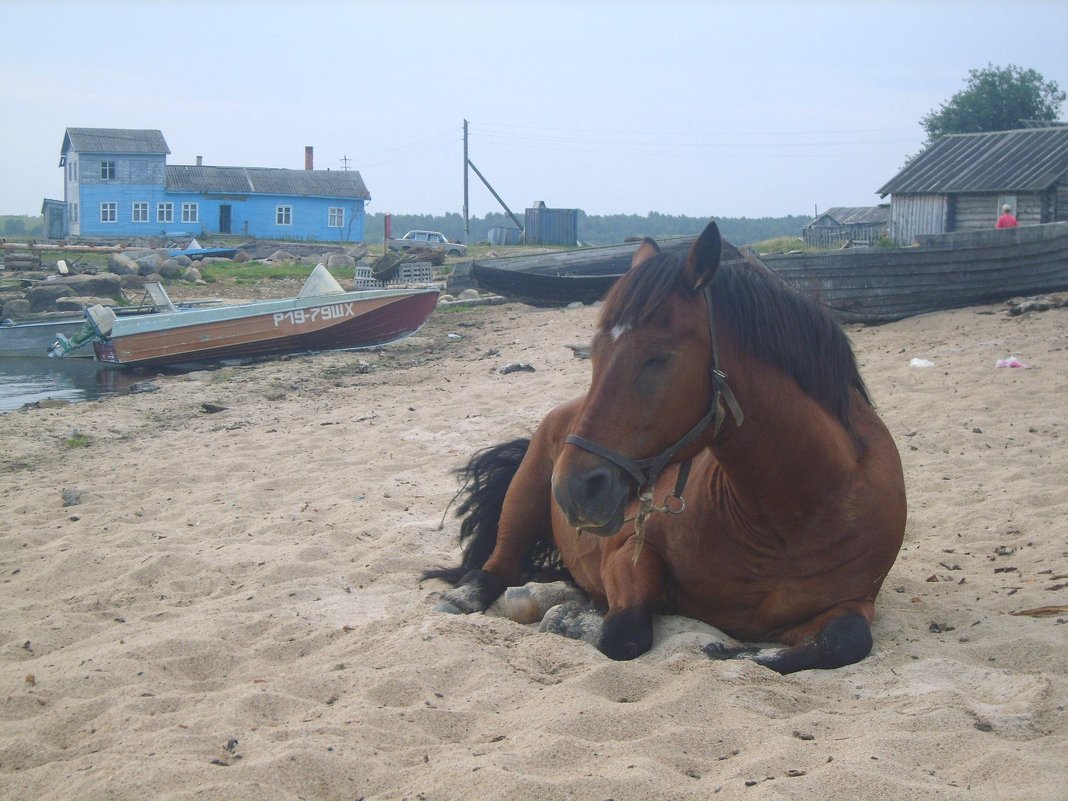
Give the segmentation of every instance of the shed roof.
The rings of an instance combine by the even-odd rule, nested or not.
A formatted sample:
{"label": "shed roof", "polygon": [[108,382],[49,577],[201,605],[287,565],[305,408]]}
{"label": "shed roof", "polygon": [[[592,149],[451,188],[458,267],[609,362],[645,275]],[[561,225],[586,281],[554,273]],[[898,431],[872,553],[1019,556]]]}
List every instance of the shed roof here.
{"label": "shed roof", "polygon": [[167,191],[182,192],[237,194],[265,194],[291,196],[348,198],[369,200],[370,196],[359,171],[300,170],[268,168],[166,165],[166,187]]}
{"label": "shed roof", "polygon": [[70,151],[82,153],[129,154],[169,154],[170,150],[160,130],[154,129],[72,128],[66,129],[61,151],[61,156]]}
{"label": "shed roof", "polygon": [[864,224],[879,224],[888,222],[890,217],[890,210],[887,205],[859,207],[833,207],[820,214],[807,224],[806,227],[819,224],[825,220],[837,225]]}
{"label": "shed roof", "polygon": [[943,194],[969,192],[1044,191],[1068,171],[1068,127],[1055,126],[1050,127],[997,132],[947,135],[919,154],[896,176],[877,191],[883,197],[891,193],[930,193]]}

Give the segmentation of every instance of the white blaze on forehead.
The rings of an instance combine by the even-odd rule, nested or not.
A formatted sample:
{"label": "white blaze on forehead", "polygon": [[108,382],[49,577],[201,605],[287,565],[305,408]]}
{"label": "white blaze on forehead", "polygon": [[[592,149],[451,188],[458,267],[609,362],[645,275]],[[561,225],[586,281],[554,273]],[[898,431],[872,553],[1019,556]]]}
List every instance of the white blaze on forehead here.
{"label": "white blaze on forehead", "polygon": [[630,329],[629,325],[620,324],[613,327],[610,332],[613,341],[618,341],[618,339]]}

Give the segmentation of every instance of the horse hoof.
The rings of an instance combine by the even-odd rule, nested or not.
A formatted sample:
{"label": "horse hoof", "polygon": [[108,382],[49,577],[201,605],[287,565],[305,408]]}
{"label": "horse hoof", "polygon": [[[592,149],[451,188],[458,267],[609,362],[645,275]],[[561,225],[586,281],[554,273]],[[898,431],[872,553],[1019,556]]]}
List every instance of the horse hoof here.
{"label": "horse hoof", "polygon": [[433,611],[451,614],[464,614],[463,610],[455,604],[450,601],[445,600],[440,602],[433,607]]}
{"label": "horse hoof", "polygon": [[572,639],[582,640],[594,645],[598,643],[603,625],[603,617],[595,610],[574,600],[552,607],[545,615],[538,631],[557,634]]}

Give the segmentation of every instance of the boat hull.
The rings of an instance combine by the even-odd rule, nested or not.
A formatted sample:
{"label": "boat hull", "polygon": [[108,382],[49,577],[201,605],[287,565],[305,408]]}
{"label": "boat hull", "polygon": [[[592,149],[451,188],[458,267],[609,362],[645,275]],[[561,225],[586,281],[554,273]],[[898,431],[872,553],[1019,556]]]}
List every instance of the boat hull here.
{"label": "boat hull", "polygon": [[1010,298],[1068,289],[1068,221],[1007,229],[995,229],[922,237],[917,248],[870,248],[819,253],[759,257],[762,263],[794,288],[819,300],[845,322],[882,323],[930,312],[1006,300]]}
{"label": "boat hull", "polygon": [[437,288],[354,292],[154,315],[151,320],[117,320],[108,337],[94,343],[97,359],[106,363],[129,366],[163,365],[237,358],[246,358],[312,351],[361,348],[388,343],[411,335],[425,323],[435,308],[439,295]]}

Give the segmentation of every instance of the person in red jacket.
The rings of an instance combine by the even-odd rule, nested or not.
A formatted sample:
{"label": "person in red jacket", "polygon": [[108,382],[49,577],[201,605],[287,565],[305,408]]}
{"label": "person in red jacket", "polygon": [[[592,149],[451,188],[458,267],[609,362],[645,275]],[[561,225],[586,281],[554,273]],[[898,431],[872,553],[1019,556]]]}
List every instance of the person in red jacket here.
{"label": "person in red jacket", "polygon": [[1002,213],[995,224],[997,229],[1015,227],[1018,225],[1016,217],[1012,213],[1011,207],[1007,204],[1002,206]]}

